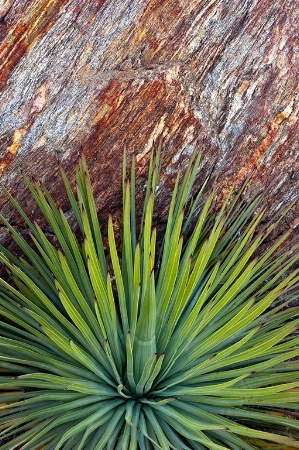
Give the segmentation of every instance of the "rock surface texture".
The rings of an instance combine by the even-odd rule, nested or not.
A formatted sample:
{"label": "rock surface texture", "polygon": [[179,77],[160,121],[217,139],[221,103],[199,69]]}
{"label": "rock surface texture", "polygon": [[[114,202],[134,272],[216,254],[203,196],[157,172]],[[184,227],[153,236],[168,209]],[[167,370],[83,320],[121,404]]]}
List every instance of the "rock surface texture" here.
{"label": "rock surface texture", "polygon": [[[63,209],[67,211],[68,205],[59,176],[59,164],[74,180],[74,169],[80,154],[84,151],[94,182],[100,217],[105,222],[109,210],[117,211],[121,202],[120,185],[122,152],[126,145],[130,156],[134,151],[137,156],[138,187],[142,190],[150,151],[162,137],[164,152],[161,198],[166,198],[178,170],[183,170],[192,152],[201,149],[203,157],[198,177],[198,185],[208,176],[217,181],[217,194],[220,201],[234,185],[238,189],[248,175],[252,175],[246,195],[250,198],[259,192],[267,191],[264,201],[267,207],[266,220],[270,219],[280,205],[288,205],[299,192],[298,111],[299,0],[5,0],[0,9],[0,182],[17,197],[31,217],[38,218],[35,206],[23,184],[22,172],[45,183]],[[22,232],[23,223],[13,212],[5,194],[0,192],[1,213]],[[295,225],[299,216],[299,206],[294,206],[281,225],[281,231]],[[8,238],[7,230],[2,226],[0,241],[5,242]],[[159,204],[159,218],[165,216],[164,201]]]}

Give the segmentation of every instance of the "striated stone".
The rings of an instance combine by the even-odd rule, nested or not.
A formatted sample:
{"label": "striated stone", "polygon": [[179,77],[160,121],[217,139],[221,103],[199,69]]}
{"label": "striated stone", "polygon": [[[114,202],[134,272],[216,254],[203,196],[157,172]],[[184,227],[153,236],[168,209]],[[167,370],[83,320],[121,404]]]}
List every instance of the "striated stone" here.
{"label": "striated stone", "polygon": [[[15,195],[31,218],[41,220],[33,202],[23,184],[22,173],[45,183],[65,212],[69,208],[59,175],[60,164],[74,182],[75,166],[82,151],[86,157],[94,184],[100,219],[104,224],[110,210],[117,211],[121,202],[120,183],[122,154],[125,146],[130,157],[135,152],[137,159],[137,181],[141,199],[146,177],[146,169],[151,149],[163,140],[164,155],[158,199],[157,220],[163,221],[167,208],[167,200],[177,172],[183,171],[192,151],[202,151],[202,163],[198,174],[197,187],[210,175],[220,204],[232,187],[237,191],[250,174],[251,178],[245,194],[249,200],[260,192],[266,193],[263,200],[266,210],[265,221],[270,220],[280,206],[290,204],[297,195],[299,184],[298,117],[298,67],[299,29],[298,0],[274,0],[270,3],[263,0],[238,0],[234,2],[223,0],[109,0],[34,0],[12,0],[3,2],[0,12],[0,182]],[[22,231],[22,221],[13,211],[5,195],[0,192],[1,213]],[[278,232],[294,227],[299,219],[299,207],[294,205],[281,224]],[[7,230],[1,229],[0,242],[8,242]]]}

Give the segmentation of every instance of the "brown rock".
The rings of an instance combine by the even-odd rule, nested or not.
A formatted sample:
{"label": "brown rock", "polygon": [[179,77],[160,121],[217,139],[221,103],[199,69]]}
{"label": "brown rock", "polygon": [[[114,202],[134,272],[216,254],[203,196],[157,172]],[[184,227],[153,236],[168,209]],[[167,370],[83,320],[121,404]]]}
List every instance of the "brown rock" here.
{"label": "brown rock", "polygon": [[[105,222],[109,210],[116,211],[121,202],[120,185],[121,163],[124,146],[137,156],[138,187],[142,192],[150,150],[163,138],[164,157],[162,177],[158,200],[158,213],[161,221],[166,213],[165,202],[178,169],[183,170],[192,152],[202,150],[203,156],[197,186],[210,174],[216,183],[219,202],[234,185],[238,189],[248,175],[253,174],[246,195],[249,199],[259,192],[266,192],[264,200],[267,207],[267,221],[281,205],[287,205],[297,196],[299,183],[298,120],[298,59],[299,35],[298,0],[249,1],[149,0],[97,0],[39,0],[35,1],[14,0],[5,2],[0,8],[0,175],[2,184],[10,190],[24,206],[30,217],[41,219],[22,181],[22,172],[43,181],[65,211],[69,208],[58,174],[60,163],[74,181],[74,169],[80,154],[84,151],[92,175],[101,222]],[[17,227],[22,227],[22,223],[11,207],[5,196],[0,193],[1,212]],[[281,226],[280,232],[298,222],[299,208],[294,206]],[[2,229],[2,242],[8,243],[7,232]]]}

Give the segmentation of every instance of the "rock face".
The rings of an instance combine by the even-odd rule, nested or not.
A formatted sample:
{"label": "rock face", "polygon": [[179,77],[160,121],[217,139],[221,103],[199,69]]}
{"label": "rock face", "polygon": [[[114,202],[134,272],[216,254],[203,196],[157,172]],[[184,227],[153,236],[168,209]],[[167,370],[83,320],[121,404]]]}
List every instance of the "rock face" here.
{"label": "rock face", "polygon": [[[202,150],[202,163],[198,176],[198,185],[208,176],[217,183],[217,193],[220,201],[234,185],[237,189],[248,175],[252,174],[247,193],[248,198],[265,190],[266,218],[271,218],[279,206],[289,204],[297,194],[299,185],[298,110],[299,1],[293,0],[154,0],[6,0],[0,7],[0,175],[1,183],[16,196],[31,217],[38,218],[35,206],[23,184],[22,172],[45,183],[60,205],[67,210],[68,206],[58,173],[60,164],[72,179],[79,156],[84,151],[94,182],[99,214],[104,223],[109,209],[116,211],[120,204],[120,181],[122,152],[126,145],[129,155],[136,152],[139,189],[143,187],[145,169],[151,150],[162,137],[164,151],[162,196],[166,196],[178,170],[183,170],[192,152]],[[5,194],[0,192],[1,212],[17,227],[22,228],[22,222],[13,212]],[[299,208],[293,206],[280,227],[286,229],[295,224],[299,215]],[[8,241],[7,231],[3,227],[0,241]],[[164,215],[164,202],[160,202],[160,218]]]}

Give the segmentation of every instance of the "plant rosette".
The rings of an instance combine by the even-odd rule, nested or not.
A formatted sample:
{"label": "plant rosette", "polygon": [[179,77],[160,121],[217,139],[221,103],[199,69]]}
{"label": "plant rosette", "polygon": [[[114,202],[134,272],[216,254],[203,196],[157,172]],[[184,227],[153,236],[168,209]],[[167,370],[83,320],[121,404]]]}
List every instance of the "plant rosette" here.
{"label": "plant rosette", "polygon": [[[192,189],[200,163],[200,156],[193,156],[181,182],[178,174],[169,207],[167,224],[158,249],[156,229],[153,225],[154,203],[160,168],[160,149],[151,157],[142,218],[137,222],[135,208],[135,163],[133,159],[129,178],[125,156],[123,168],[123,202],[120,249],[111,216],[108,225],[108,251],[104,249],[90,178],[83,156],[76,173],[77,193],[73,193],[65,173],[61,171],[66,190],[79,232],[75,233],[45,187],[25,181],[54,235],[57,245],[51,242],[38,224],[32,223],[15,199],[7,192],[12,203],[27,225],[32,241],[31,245],[1,216],[2,221],[25,256],[19,259],[1,245],[1,259],[10,274],[10,282],[0,280],[0,390],[0,449],[56,450],[217,449],[250,450],[260,448],[299,448],[297,412],[299,395],[298,346],[298,308],[289,305],[297,295],[298,271],[293,265],[298,259],[297,246],[290,253],[280,250],[290,231],[279,237],[271,246],[266,246],[267,238],[281,219],[277,217],[272,225],[262,228],[263,212],[258,198],[246,205],[241,199],[242,191],[236,196],[230,195],[219,212],[213,212],[213,192],[203,204],[202,196],[205,185],[191,202]],[[202,208],[192,229],[191,225],[201,202]],[[288,414],[276,413],[286,409]]]}

